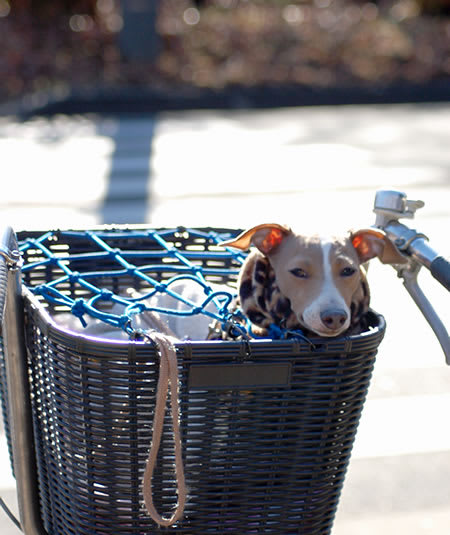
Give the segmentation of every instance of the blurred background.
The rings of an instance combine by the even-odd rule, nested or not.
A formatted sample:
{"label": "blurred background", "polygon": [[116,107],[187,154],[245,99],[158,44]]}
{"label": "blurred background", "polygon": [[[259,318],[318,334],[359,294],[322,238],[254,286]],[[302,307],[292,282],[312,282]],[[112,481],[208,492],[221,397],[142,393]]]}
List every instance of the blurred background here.
{"label": "blurred background", "polygon": [[[450,0],[39,0],[0,0],[0,222],[24,230],[93,226],[100,224],[126,223],[243,228],[269,220],[288,223],[300,231],[321,230],[327,232],[373,225],[372,206],[376,190],[385,187],[406,191],[410,198],[426,201],[412,225],[424,232],[442,255],[449,256],[450,179]],[[332,535],[448,535],[450,523],[450,373],[437,340],[391,268],[374,261],[369,270],[373,307],[386,316],[388,328],[380,352]],[[448,327],[450,323],[449,294],[424,272],[420,282]],[[15,493],[4,436],[0,440],[0,495],[14,506]],[[18,535],[18,531],[0,510],[0,532],[4,535]]]}
{"label": "blurred background", "polygon": [[34,95],[34,102],[41,102],[50,96],[64,97],[74,90],[120,89],[133,87],[180,91],[194,88],[215,89],[256,86],[299,86],[317,88],[363,88],[381,91],[394,84],[423,84],[448,82],[450,74],[450,0],[235,0],[0,0],[0,25],[2,40],[0,67],[0,101]]}

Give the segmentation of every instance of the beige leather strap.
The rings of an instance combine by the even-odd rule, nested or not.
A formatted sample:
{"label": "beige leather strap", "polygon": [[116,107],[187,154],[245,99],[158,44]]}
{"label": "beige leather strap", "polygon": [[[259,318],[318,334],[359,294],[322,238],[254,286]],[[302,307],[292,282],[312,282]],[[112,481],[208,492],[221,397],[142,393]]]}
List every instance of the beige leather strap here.
{"label": "beige leather strap", "polygon": [[[180,520],[184,512],[187,496],[182,455],[182,448],[179,422],[178,377],[178,371],[176,349],[168,337],[160,333],[151,332],[147,335],[155,342],[159,350],[160,356],[160,363],[152,435],[152,441],[143,479],[143,493],[145,505],[150,516],[158,525],[168,527]],[[170,518],[165,518],[160,515],[154,506],[153,497],[152,480],[162,435],[168,395],[170,386],[170,402],[175,455],[175,471],[178,500],[175,510]]]}

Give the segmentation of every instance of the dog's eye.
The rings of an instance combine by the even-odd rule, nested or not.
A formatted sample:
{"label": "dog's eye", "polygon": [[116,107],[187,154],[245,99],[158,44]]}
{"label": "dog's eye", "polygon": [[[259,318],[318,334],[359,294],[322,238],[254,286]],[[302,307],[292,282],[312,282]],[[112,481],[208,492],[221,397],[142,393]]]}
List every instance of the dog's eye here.
{"label": "dog's eye", "polygon": [[348,267],[343,268],[340,273],[341,276],[344,277],[349,277],[353,275],[356,271],[356,269],[352,267],[348,266]]}
{"label": "dog's eye", "polygon": [[299,268],[295,268],[291,270],[290,269],[290,273],[296,277],[299,278],[307,278],[308,276],[306,272],[303,269]]}

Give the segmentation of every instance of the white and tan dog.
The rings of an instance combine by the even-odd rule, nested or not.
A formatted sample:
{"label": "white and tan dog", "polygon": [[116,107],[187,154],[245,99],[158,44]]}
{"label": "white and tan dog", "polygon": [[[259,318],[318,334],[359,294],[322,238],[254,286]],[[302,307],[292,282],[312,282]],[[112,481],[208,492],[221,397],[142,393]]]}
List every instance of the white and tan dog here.
{"label": "white and tan dog", "polygon": [[236,238],[226,241],[223,245],[245,250],[253,245],[256,249],[248,256],[241,270],[239,280],[239,298],[242,309],[254,326],[254,332],[263,335],[271,324],[291,329],[301,329],[308,334],[312,333],[324,337],[339,336],[347,331],[358,332],[365,328],[362,321],[369,308],[370,295],[363,264],[376,256],[384,263],[402,263],[406,261],[382,231],[374,229],[366,229],[351,233],[345,237],[324,238],[317,236],[306,236],[294,233],[289,227],[277,224],[261,224],[244,232]]}

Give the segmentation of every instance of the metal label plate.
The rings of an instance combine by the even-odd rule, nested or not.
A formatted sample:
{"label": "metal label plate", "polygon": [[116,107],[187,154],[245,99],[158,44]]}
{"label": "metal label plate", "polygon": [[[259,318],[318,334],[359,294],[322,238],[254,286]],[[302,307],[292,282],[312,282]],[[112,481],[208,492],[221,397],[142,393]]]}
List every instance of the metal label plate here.
{"label": "metal label plate", "polygon": [[223,364],[191,365],[189,373],[189,388],[206,389],[247,389],[277,387],[289,387],[291,379],[291,363],[261,363]]}

